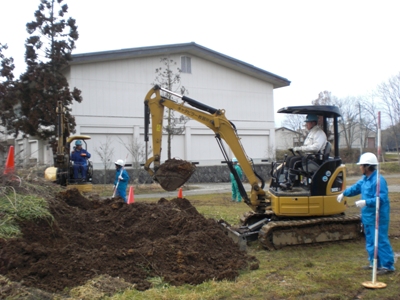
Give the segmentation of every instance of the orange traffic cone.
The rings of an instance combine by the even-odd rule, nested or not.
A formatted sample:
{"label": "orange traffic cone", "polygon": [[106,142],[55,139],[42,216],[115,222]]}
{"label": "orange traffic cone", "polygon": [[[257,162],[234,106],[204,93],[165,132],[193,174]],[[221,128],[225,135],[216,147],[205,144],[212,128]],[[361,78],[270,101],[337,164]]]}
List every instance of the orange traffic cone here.
{"label": "orange traffic cone", "polygon": [[128,200],[127,204],[133,204],[134,202],[134,188],[131,186],[129,190],[129,193]]}
{"label": "orange traffic cone", "polygon": [[6,162],[4,171],[4,175],[11,173],[13,173],[15,169],[14,162],[14,146],[10,146],[7,159]]}
{"label": "orange traffic cone", "polygon": [[182,189],[183,188],[179,188],[178,195],[178,197],[176,198],[182,199],[183,198]]}

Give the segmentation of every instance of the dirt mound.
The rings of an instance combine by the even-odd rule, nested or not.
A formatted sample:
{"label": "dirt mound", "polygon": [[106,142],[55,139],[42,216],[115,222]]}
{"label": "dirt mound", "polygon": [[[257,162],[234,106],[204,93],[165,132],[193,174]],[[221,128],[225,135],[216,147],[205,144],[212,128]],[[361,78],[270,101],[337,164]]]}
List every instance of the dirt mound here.
{"label": "dirt mound", "polygon": [[238,270],[248,268],[254,269],[258,267],[258,261],[240,250],[224,233],[214,220],[203,218],[187,199],[174,199],[170,201],[162,198],[156,203],[135,203],[127,206],[122,199],[89,200],[79,194],[78,190],[68,190],[61,193],[53,200],[48,203],[55,220],[38,220],[34,222],[25,222],[20,224],[24,237],[6,241],[0,239],[0,273],[15,282],[23,282],[24,286],[35,288],[50,292],[58,292],[64,289],[81,285],[90,279],[103,274],[124,279],[128,283],[135,284],[137,289],[144,290],[150,287],[149,277],[161,277],[171,285],[198,284],[209,279],[235,279],[238,275]]}

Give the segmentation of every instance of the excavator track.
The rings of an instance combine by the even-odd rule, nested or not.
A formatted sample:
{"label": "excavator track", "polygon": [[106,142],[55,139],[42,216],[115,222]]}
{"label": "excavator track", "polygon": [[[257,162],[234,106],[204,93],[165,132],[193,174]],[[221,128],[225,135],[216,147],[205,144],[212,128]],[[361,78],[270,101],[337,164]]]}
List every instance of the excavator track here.
{"label": "excavator track", "polygon": [[349,216],[327,217],[299,220],[277,221],[272,221],[264,225],[259,232],[258,240],[262,245],[265,248],[269,250],[276,250],[289,245],[293,245],[315,243],[334,241],[345,240],[358,239],[362,237],[361,223],[359,214],[355,216]]}

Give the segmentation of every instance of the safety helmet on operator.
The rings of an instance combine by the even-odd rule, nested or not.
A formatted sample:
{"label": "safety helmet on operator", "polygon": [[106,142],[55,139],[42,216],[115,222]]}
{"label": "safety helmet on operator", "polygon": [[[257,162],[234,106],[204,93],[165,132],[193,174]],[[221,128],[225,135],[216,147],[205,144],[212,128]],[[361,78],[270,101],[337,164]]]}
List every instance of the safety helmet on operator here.
{"label": "safety helmet on operator", "polygon": [[315,114],[308,114],[304,122],[318,122],[318,116]]}
{"label": "safety helmet on operator", "polygon": [[232,162],[237,163],[239,161],[235,158],[236,157],[232,158]]}
{"label": "safety helmet on operator", "polygon": [[81,140],[77,140],[75,143],[76,146],[81,146],[82,145],[82,141]]}
{"label": "safety helmet on operator", "polygon": [[368,152],[366,152],[360,156],[360,159],[357,165],[378,165],[378,161],[376,156],[375,155],[375,154]]}

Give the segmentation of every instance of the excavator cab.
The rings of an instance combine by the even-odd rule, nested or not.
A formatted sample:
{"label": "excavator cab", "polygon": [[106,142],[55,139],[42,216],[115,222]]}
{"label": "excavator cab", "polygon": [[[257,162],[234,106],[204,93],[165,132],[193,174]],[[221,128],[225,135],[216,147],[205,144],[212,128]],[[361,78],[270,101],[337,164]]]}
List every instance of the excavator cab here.
{"label": "excavator cab", "polygon": [[[273,163],[273,167],[271,171],[271,176],[270,189],[272,193],[278,195],[295,193],[313,196],[324,196],[341,191],[343,187],[343,183],[345,179],[344,165],[342,165],[342,161],[339,155],[339,143],[338,120],[341,116],[339,108],[335,106],[319,106],[312,105],[308,106],[296,106],[281,108],[277,113],[296,114],[300,114],[304,115],[311,114],[319,115],[318,125],[322,128],[326,135],[328,140],[323,148],[319,153],[307,155],[299,152],[295,153],[291,150],[293,155],[297,155],[301,156],[301,161],[295,169],[290,169],[291,173],[296,174],[296,179],[291,191],[282,190],[279,185],[282,181],[283,166],[285,162],[280,165]],[[340,172],[336,172],[339,168]],[[336,174],[335,178],[332,177]]]}

